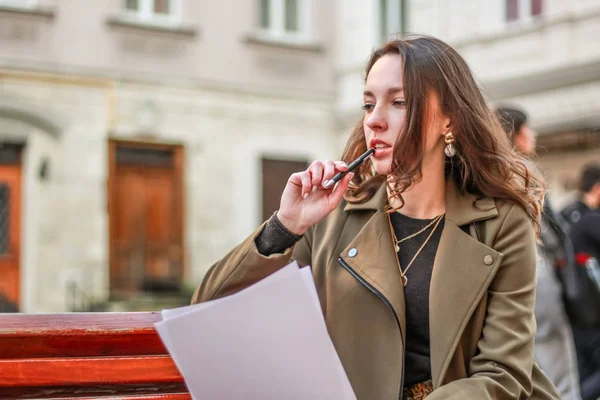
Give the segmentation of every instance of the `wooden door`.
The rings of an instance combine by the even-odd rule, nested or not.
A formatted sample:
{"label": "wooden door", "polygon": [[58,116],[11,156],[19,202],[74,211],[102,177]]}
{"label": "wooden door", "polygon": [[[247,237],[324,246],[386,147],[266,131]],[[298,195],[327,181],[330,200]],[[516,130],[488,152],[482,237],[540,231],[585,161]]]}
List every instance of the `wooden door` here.
{"label": "wooden door", "polygon": [[0,312],[18,311],[20,279],[19,263],[20,257],[20,227],[21,183],[20,146],[2,145],[0,149]]}
{"label": "wooden door", "polygon": [[279,208],[281,195],[289,178],[293,173],[302,171],[308,169],[308,162],[304,161],[291,161],[287,160],[262,158],[262,187],[263,205],[262,220],[265,221]]}
{"label": "wooden door", "polygon": [[111,293],[116,296],[133,294],[140,291],[178,291],[183,277],[183,246],[182,223],[181,153],[180,148],[158,147],[143,147],[117,143],[112,143],[113,163],[111,182],[110,230],[111,262]]}

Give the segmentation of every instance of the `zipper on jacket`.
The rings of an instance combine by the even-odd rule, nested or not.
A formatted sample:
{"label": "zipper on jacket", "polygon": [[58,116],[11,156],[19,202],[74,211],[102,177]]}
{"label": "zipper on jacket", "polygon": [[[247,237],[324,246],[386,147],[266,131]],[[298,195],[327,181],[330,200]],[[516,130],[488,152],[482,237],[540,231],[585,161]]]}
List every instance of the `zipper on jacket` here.
{"label": "zipper on jacket", "polygon": [[393,307],[388,299],[379,291],[367,282],[359,275],[344,261],[342,257],[338,257],[338,261],[342,267],[348,271],[351,275],[374,294],[383,302],[394,317],[397,323],[400,334],[401,339],[402,357],[402,361],[401,380],[400,391],[398,395],[398,399],[402,400],[402,395],[404,387],[404,368],[405,364],[404,343],[403,336],[399,319]]}

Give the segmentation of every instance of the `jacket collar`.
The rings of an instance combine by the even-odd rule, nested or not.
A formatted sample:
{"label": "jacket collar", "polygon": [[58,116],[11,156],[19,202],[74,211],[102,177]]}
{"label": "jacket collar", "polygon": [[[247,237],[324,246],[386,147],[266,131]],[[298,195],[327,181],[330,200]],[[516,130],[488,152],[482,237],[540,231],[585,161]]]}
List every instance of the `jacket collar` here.
{"label": "jacket collar", "polygon": [[[445,218],[458,226],[464,226],[476,221],[492,218],[498,215],[498,213],[495,202],[492,198],[481,198],[473,194],[465,193],[458,188],[452,179],[447,179],[446,184],[446,213]],[[347,203],[343,211],[360,210],[382,210],[387,204],[387,197],[386,186],[384,183],[369,200],[363,203]]]}

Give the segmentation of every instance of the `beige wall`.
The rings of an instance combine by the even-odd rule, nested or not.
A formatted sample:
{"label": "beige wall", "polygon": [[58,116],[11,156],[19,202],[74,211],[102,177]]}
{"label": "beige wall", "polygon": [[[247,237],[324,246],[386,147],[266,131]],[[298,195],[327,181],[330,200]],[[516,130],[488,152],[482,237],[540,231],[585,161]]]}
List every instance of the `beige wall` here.
{"label": "beige wall", "polygon": [[[16,135],[26,141],[23,186],[23,233],[21,255],[21,310],[28,312],[67,311],[67,287],[71,281],[97,300],[104,300],[109,293],[107,188],[108,168],[107,143],[109,139],[139,139],[183,145],[185,153],[184,218],[187,286],[197,286],[209,266],[260,223],[262,186],[260,160],[263,155],[292,159],[332,158],[340,154],[335,137],[332,104],[334,97],[332,2],[313,2],[313,40],[304,46],[246,42],[246,36],[254,31],[254,9],[259,1],[224,0],[217,2],[185,1],[183,27],[196,30],[196,35],[109,25],[106,21],[118,14],[121,1],[84,2],[76,0],[46,1],[43,14],[0,11],[0,111],[18,103],[29,113],[59,121],[56,136],[16,114],[0,113],[0,142]],[[43,158],[50,160],[50,178],[42,183],[37,174]]]}
{"label": "beige wall", "polygon": [[290,97],[301,96],[331,97],[335,88],[332,61],[334,7],[331,1],[312,1],[312,43],[321,49],[248,43],[246,38],[256,31],[259,0],[222,0],[209,2],[184,0],[182,27],[195,31],[195,35],[113,25],[109,21],[119,16],[123,2],[119,0],[111,0],[90,2],[77,0],[45,1],[53,11],[53,17],[47,17],[0,11],[0,66],[15,68],[37,69],[47,71],[73,71],[87,74],[165,82],[182,82],[200,87],[222,86],[231,90],[262,91],[275,91]]}
{"label": "beige wall", "polygon": [[[210,265],[257,226],[261,217],[261,179],[260,160],[263,154],[287,159],[332,158],[338,151],[333,136],[333,121],[330,104],[256,95],[129,83],[122,83],[112,89],[30,81],[5,76],[0,87],[0,98],[18,99],[45,109],[47,113],[66,116],[66,127],[57,138],[25,124],[27,171],[24,178],[24,228],[22,254],[22,306],[25,311],[65,311],[67,283],[74,281],[89,294],[100,300],[108,295],[108,217],[106,204],[107,142],[109,138],[128,139],[144,138],[152,141],[183,144],[185,149],[185,243],[187,255],[186,283],[195,286]],[[152,105],[157,123],[152,131],[139,129],[139,112],[147,103]],[[37,173],[44,154],[50,154],[50,179],[40,183]],[[16,123],[9,118],[0,118],[0,138],[8,138]],[[115,126],[110,130],[108,119],[111,92],[116,98]]]}

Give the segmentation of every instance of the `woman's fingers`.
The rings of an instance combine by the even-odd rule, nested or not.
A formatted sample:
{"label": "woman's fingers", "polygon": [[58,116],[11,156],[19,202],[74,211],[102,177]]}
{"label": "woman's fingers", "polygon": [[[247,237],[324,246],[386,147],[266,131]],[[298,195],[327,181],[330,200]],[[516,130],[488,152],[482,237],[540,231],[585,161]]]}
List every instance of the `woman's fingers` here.
{"label": "woman's fingers", "polygon": [[347,167],[343,162],[323,161],[315,161],[307,170],[292,174],[289,179],[281,198],[278,216],[287,229],[298,234],[304,233],[306,228],[318,222],[338,205],[347,189],[349,181],[353,178],[352,172],[346,175],[333,190],[323,187],[323,181],[331,179],[335,173],[347,171]]}
{"label": "woman's fingers", "polygon": [[306,171],[301,173],[300,178],[302,186],[302,189],[301,194],[303,198],[307,198],[310,193],[312,189],[312,185],[310,172]]}
{"label": "woman's fingers", "polygon": [[335,161],[334,163],[333,161],[334,169],[334,173],[330,177],[327,173],[327,176],[324,172],[323,186],[327,189],[329,189],[333,188],[333,184],[327,184],[329,183],[331,178],[340,172],[344,172],[348,170],[348,166],[345,162],[341,161]]}
{"label": "woman's fingers", "polygon": [[323,162],[323,167],[324,167],[322,183],[323,184],[331,179],[336,173],[336,167],[333,161],[329,160],[327,160]]}
{"label": "woman's fingers", "polygon": [[325,183],[329,181],[336,173],[345,171],[349,168],[343,161],[319,160],[315,160],[306,171],[293,174],[290,179],[290,181],[301,188],[301,197],[305,199],[309,196],[311,192],[318,188],[322,189]]}
{"label": "woman's fingers", "polygon": [[329,198],[330,200],[330,209],[337,207],[341,200],[348,187],[349,183],[354,176],[354,172],[350,172],[341,179],[338,184],[331,193]]}
{"label": "woman's fingers", "polygon": [[335,161],[334,164],[337,170],[342,172],[347,170],[348,169],[348,165],[345,162],[341,161]]}
{"label": "woman's fingers", "polygon": [[310,174],[307,169],[307,171],[299,172],[292,174],[289,179],[288,182],[295,186],[299,189],[299,193],[301,197],[306,198],[310,192],[312,187]]}
{"label": "woman's fingers", "polygon": [[323,164],[324,163],[319,160],[317,160],[312,163],[308,169],[311,175],[311,182],[313,186],[318,186],[320,185],[323,178]]}

